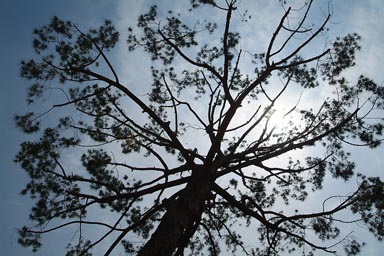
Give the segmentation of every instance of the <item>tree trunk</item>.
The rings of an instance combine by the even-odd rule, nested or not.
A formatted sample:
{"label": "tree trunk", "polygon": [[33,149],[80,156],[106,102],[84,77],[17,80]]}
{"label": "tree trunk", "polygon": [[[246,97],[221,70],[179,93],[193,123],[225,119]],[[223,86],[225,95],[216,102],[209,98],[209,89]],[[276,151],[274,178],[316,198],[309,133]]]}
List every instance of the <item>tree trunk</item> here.
{"label": "tree trunk", "polygon": [[191,236],[194,234],[186,234],[187,229],[190,230],[191,226],[194,225],[195,221],[199,221],[204,209],[205,201],[209,198],[211,187],[209,181],[198,180],[194,179],[188,184],[186,188],[177,200],[171,202],[159,225],[149,240],[138,254],[138,256],[169,256],[173,254],[178,247],[187,238],[184,236]]}

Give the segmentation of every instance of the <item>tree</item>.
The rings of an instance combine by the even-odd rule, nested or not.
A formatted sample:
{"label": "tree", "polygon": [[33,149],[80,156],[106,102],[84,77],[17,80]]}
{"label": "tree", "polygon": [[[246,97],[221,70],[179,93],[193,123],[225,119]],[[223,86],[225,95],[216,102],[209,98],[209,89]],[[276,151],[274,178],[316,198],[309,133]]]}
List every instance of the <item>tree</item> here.
{"label": "tree", "polygon": [[[142,255],[182,255],[187,248],[191,253],[217,255],[224,249],[249,255],[277,255],[283,251],[291,252],[303,247],[309,256],[316,250],[335,253],[335,245],[344,245],[347,255],[358,254],[362,244],[348,236],[343,238],[338,224],[348,222],[338,217],[341,212],[349,211],[358,216],[357,222],[365,225],[381,241],[384,235],[384,183],[377,177],[369,177],[355,171],[355,164],[346,148],[350,146],[380,147],[384,126],[380,119],[371,118],[384,107],[384,88],[365,76],[360,76],[356,82],[347,81],[344,71],[355,65],[355,56],[359,49],[360,35],[351,34],[326,42],[325,50],[314,53],[308,50],[320,35],[325,34],[332,15],[327,13],[319,26],[308,26],[312,0],[299,10],[294,10],[281,3],[286,10],[263,53],[241,48],[242,36],[230,26],[235,22],[248,26],[249,14],[240,12],[237,1],[190,0],[191,11],[198,17],[202,8],[223,13],[223,25],[208,20],[183,22],[180,14],[169,11],[166,18],[159,17],[156,5],[138,18],[137,29],[128,28],[128,51],[145,51],[152,60],[151,73],[153,82],[146,97],[135,92],[135,85],[125,84],[109,56],[119,39],[119,34],[108,19],[98,28],[82,30],[74,23],[54,17],[48,25],[34,30],[33,46],[38,57],[21,63],[21,76],[31,81],[27,98],[29,104],[52,95],[54,103],[49,110],[41,114],[30,112],[15,117],[16,124],[24,133],[39,134],[40,139],[22,143],[15,160],[29,174],[30,180],[22,192],[36,201],[30,215],[33,225],[19,230],[19,242],[36,250],[40,247],[42,234],[71,226],[78,227],[78,242],[68,245],[67,255],[90,255],[93,247],[110,237],[115,240],[104,249],[107,256],[121,243],[127,252]],[[338,195],[322,202],[322,210],[309,212],[287,206],[302,202],[321,189],[326,174],[342,181],[357,179],[356,191],[346,195]],[[333,92],[318,105],[300,105],[300,90],[311,91],[322,87]],[[259,234],[259,242],[249,248],[238,233],[239,225],[244,225]],[[293,88],[293,104],[276,120],[281,99]],[[62,159],[70,152],[80,156],[79,161]],[[128,238],[131,232],[141,238],[143,243],[135,243]],[[95,229],[104,233],[95,239],[88,231]],[[53,95],[52,91],[60,91],[66,99]],[[113,222],[106,221],[103,214],[106,210]],[[290,18],[301,14],[301,20]]]}

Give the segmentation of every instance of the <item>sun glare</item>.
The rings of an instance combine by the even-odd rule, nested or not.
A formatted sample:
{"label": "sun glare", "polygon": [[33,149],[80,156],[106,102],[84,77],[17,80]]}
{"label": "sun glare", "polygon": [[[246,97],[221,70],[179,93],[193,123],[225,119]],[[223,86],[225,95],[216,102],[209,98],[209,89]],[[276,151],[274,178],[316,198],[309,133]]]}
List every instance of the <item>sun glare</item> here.
{"label": "sun glare", "polygon": [[277,129],[282,129],[288,126],[296,125],[294,126],[296,126],[300,124],[300,117],[297,111],[296,107],[290,108],[292,109],[287,109],[283,107],[279,108],[276,108],[272,110],[268,121],[269,123],[269,127]]}

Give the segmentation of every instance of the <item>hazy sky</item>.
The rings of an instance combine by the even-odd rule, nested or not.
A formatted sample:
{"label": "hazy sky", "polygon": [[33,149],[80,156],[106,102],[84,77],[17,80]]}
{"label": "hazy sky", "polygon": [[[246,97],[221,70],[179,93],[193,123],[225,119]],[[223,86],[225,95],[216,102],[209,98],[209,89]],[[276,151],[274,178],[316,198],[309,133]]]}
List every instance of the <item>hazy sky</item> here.
{"label": "hazy sky", "polygon": [[[0,105],[0,139],[1,143],[0,166],[0,255],[34,255],[29,249],[21,248],[17,242],[16,228],[28,223],[28,211],[32,204],[29,199],[18,195],[27,178],[23,171],[13,164],[12,160],[18,149],[19,143],[28,138],[16,130],[13,121],[14,113],[23,113],[29,109],[24,100],[28,82],[18,77],[20,59],[27,59],[32,56],[32,29],[39,26],[46,24],[53,15],[74,21],[82,27],[95,26],[107,18],[115,22],[118,28],[125,30],[127,26],[135,24],[136,17],[152,3],[157,1],[122,0],[118,1],[86,0],[23,0],[0,0],[0,49],[1,53],[0,66],[1,82]],[[335,15],[333,19],[333,31],[326,36],[330,38],[335,34],[344,35],[351,32],[357,32],[363,36],[363,49],[357,58],[358,65],[351,74],[352,80],[355,73],[360,73],[370,76],[378,83],[384,83],[383,61],[384,23],[382,18],[384,11],[384,5],[382,0],[334,0],[332,6]],[[257,31],[258,35],[250,28],[244,32],[252,38],[247,44],[269,39],[269,32],[275,28],[279,21],[281,10],[274,0],[242,0],[242,8],[248,7],[254,17],[253,22],[263,22],[266,26],[265,30]],[[368,150],[359,151],[354,154],[359,168],[371,174],[381,176],[384,180],[383,159],[384,148],[372,152]],[[68,237],[68,234],[61,236],[56,234],[42,241],[45,245],[36,255],[64,255],[64,248],[67,242],[62,237]],[[355,235],[367,236],[365,240],[370,243],[365,249],[363,255],[382,255],[383,244],[376,243],[373,238],[362,232]],[[160,9],[178,8],[178,1],[164,0],[159,3]],[[134,65],[128,65],[132,74],[143,68],[140,64],[145,65],[140,61],[135,60]],[[115,60],[119,65],[130,59],[122,53],[121,57]],[[121,70],[125,70],[125,66],[120,66]],[[314,1],[323,3],[327,0]],[[261,12],[253,14],[252,10]],[[123,43],[120,50],[124,50]],[[317,13],[321,13],[317,7]],[[121,37],[122,42],[126,39]]]}

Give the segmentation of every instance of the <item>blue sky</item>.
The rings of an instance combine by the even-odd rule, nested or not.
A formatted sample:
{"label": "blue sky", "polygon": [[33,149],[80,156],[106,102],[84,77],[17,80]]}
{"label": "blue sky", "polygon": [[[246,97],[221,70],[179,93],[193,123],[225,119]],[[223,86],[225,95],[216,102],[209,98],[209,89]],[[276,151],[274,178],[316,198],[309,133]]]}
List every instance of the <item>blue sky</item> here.
{"label": "blue sky", "polygon": [[[16,228],[28,223],[28,212],[31,205],[29,199],[18,195],[27,178],[21,170],[13,164],[12,160],[18,149],[19,143],[28,138],[16,129],[13,120],[14,114],[24,112],[29,109],[25,102],[25,97],[27,82],[18,77],[20,59],[27,59],[32,56],[32,29],[45,24],[54,15],[74,21],[84,27],[96,25],[106,18],[112,19],[119,29],[124,29],[129,25],[135,24],[136,16],[152,1],[137,1],[129,0],[125,1],[79,0],[56,1],[52,0],[0,0],[0,49],[1,53],[0,66],[1,73],[0,118],[1,153],[0,158],[0,203],[1,207],[0,216],[0,252],[4,255],[32,255],[30,250],[21,248],[17,243]],[[331,37],[335,34],[343,35],[352,32],[357,32],[363,36],[363,49],[358,58],[359,65],[350,73],[351,78],[359,72],[374,78],[377,83],[384,83],[383,62],[384,23],[382,17],[384,13],[384,6],[381,0],[368,0],[364,1],[354,0],[333,0],[334,19],[333,32],[326,36]],[[260,40],[266,39],[277,25],[280,14],[275,11],[276,5],[270,1],[260,1],[242,0],[244,6],[248,5],[250,10],[261,10],[260,15],[255,15],[255,19],[268,25],[269,30],[259,31]],[[360,168],[365,169],[373,175],[384,177],[383,168],[383,158],[384,148],[374,151],[355,151],[354,155]],[[62,251],[67,242],[63,237],[72,237],[65,233],[63,236],[53,236],[43,241],[46,245],[36,255],[63,255]],[[369,247],[365,248],[366,255],[381,255],[381,250],[384,246],[376,243],[372,237],[367,236]],[[178,8],[178,1],[161,1],[161,9]],[[146,62],[140,60],[139,64],[129,65],[132,69],[130,74],[136,74]],[[116,63],[123,64],[129,59],[127,54],[122,52],[120,57],[116,59]],[[331,182],[330,188],[338,185]],[[366,233],[356,233],[359,235],[366,236]],[[120,50],[124,52],[124,44]],[[134,79],[140,80],[140,75]],[[256,3],[262,3],[262,7]]]}

